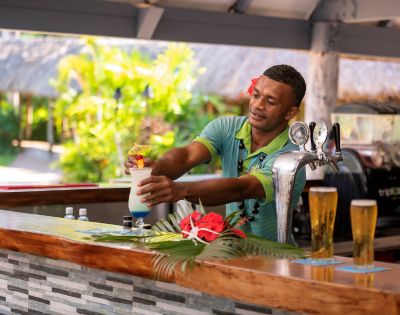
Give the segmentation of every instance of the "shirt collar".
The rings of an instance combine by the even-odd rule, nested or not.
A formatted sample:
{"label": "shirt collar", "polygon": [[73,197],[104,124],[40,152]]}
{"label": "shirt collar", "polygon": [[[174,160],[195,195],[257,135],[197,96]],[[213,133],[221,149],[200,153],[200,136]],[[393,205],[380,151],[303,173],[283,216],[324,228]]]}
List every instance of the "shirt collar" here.
{"label": "shirt collar", "polygon": [[250,154],[251,150],[251,126],[246,119],[242,127],[238,131],[235,136],[236,139],[243,139],[244,144],[248,153],[249,151],[248,157],[254,156],[260,154],[258,153],[263,153],[267,155],[271,154],[283,148],[287,142],[289,138],[288,137],[288,132],[289,126],[283,132],[273,139],[270,143],[254,152]]}

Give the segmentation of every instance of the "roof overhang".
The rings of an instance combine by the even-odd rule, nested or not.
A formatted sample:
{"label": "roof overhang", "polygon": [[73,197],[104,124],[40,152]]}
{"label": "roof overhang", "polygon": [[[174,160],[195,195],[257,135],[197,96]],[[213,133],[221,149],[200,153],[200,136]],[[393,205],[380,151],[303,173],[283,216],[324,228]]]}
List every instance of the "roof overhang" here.
{"label": "roof overhang", "polygon": [[[261,2],[256,0],[224,0],[213,2],[215,7],[198,8],[202,1],[206,4],[208,0],[183,1],[171,0],[148,1],[146,5],[139,1],[121,2],[97,0],[0,0],[0,28],[40,32],[71,34],[80,34],[132,38],[142,38],[158,40],[237,45],[310,50],[313,23],[322,21],[343,23],[337,48],[341,53],[400,58],[400,29],[346,23],[361,21],[395,17],[400,15],[400,0],[381,0],[377,6],[374,0],[356,0],[352,1],[334,0],[317,1],[313,0],[301,0],[309,5],[296,15],[302,18],[287,18],[272,16],[256,15],[254,11]],[[263,0],[265,4],[278,6],[276,1]],[[282,0],[283,4],[289,5],[293,0]],[[351,2],[358,8],[354,14],[354,7],[347,4]],[[230,9],[223,11],[225,6]],[[259,8],[260,13],[266,13]],[[387,4],[391,10],[386,9]]]}

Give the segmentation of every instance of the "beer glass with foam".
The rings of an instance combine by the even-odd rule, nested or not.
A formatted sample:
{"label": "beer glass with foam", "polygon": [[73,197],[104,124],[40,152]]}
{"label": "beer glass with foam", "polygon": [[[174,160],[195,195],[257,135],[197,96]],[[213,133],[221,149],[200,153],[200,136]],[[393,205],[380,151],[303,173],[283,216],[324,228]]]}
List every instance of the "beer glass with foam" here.
{"label": "beer glass with foam", "polygon": [[353,263],[356,268],[361,269],[370,269],[374,267],[373,263],[374,261],[374,247],[373,243],[377,218],[377,205],[376,200],[360,200],[352,200],[350,209],[353,241]]}
{"label": "beer glass with foam", "polygon": [[311,248],[312,246],[311,259],[322,261],[325,260],[329,261],[333,259],[333,233],[338,197],[336,187],[311,187],[309,193],[309,202],[311,225]]}

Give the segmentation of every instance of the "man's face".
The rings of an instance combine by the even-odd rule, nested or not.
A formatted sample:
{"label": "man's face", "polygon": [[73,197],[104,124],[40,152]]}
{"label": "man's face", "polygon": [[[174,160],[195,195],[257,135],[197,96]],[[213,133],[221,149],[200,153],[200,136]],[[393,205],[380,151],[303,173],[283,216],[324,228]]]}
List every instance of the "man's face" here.
{"label": "man's face", "polygon": [[288,121],[294,117],[298,112],[298,108],[294,107],[295,101],[295,97],[291,86],[275,81],[263,75],[258,80],[254,88],[250,99],[249,108],[249,118],[248,120],[251,126],[262,131],[269,132],[287,125]]}

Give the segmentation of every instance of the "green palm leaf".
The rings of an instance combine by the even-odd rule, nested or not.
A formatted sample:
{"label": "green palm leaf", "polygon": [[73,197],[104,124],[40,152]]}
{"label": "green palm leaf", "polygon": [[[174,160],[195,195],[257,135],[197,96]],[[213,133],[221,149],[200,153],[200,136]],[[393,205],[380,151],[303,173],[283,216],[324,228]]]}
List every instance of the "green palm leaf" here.
{"label": "green palm leaf", "polygon": [[183,218],[184,218],[190,215],[193,211],[193,210],[190,203],[186,200],[181,200],[181,201],[177,203],[176,217],[177,217],[179,223]]}
{"label": "green palm leaf", "polygon": [[175,231],[181,231],[180,226],[180,221],[178,221],[177,216],[174,214],[169,214],[168,217],[171,222],[173,225],[175,229]]}
{"label": "green palm leaf", "polygon": [[278,258],[302,258],[307,256],[303,249],[293,246],[293,245],[266,240],[251,234],[247,234],[247,238],[243,244],[243,249],[247,255],[257,255],[270,256]]}
{"label": "green palm leaf", "polygon": [[175,233],[175,230],[170,224],[167,220],[163,219],[162,219],[156,223],[153,227],[153,228],[156,227],[159,231],[166,232]]}
{"label": "green palm leaf", "polygon": [[122,235],[108,234],[92,235],[90,239],[98,242],[115,242],[119,243],[140,242],[149,242],[154,243],[163,242],[178,241],[182,239],[182,233],[175,233],[159,231],[153,231],[145,235]]}
{"label": "green palm leaf", "polygon": [[180,240],[182,241],[171,243],[173,242],[166,242],[152,243],[148,246],[149,248],[157,251],[159,253],[153,258],[154,274],[157,279],[163,280],[167,280],[172,274],[175,268],[180,263],[184,271],[188,263],[189,264],[193,264],[195,260],[207,246],[204,244],[199,244],[195,245],[192,240]]}
{"label": "green palm leaf", "polygon": [[140,241],[144,239],[150,238],[153,236],[149,236],[129,235],[121,235],[109,234],[105,233],[107,234],[91,235],[91,240],[93,240],[97,242],[114,242],[121,243],[132,242],[136,242]]}
{"label": "green palm leaf", "polygon": [[[183,239],[180,226],[181,220],[194,212],[189,201],[178,202],[176,213],[167,215],[169,220],[163,219],[156,223],[151,230],[146,236],[126,235],[112,235],[108,234],[91,236],[95,241],[122,242],[145,242],[146,247],[157,252],[153,259],[154,275],[157,279],[168,280],[171,276],[178,265],[180,265],[182,272],[186,270],[187,266],[191,267],[195,265],[195,260],[220,259],[229,259],[251,255],[259,255],[280,258],[296,258],[305,257],[308,255],[301,249],[289,244],[284,244],[266,240],[251,234],[247,234],[247,238],[242,238],[230,229],[236,225],[240,219],[238,212],[232,214],[225,219],[225,228],[228,228],[218,238],[207,244],[200,243],[190,239]],[[206,214],[200,200],[200,213]]]}

